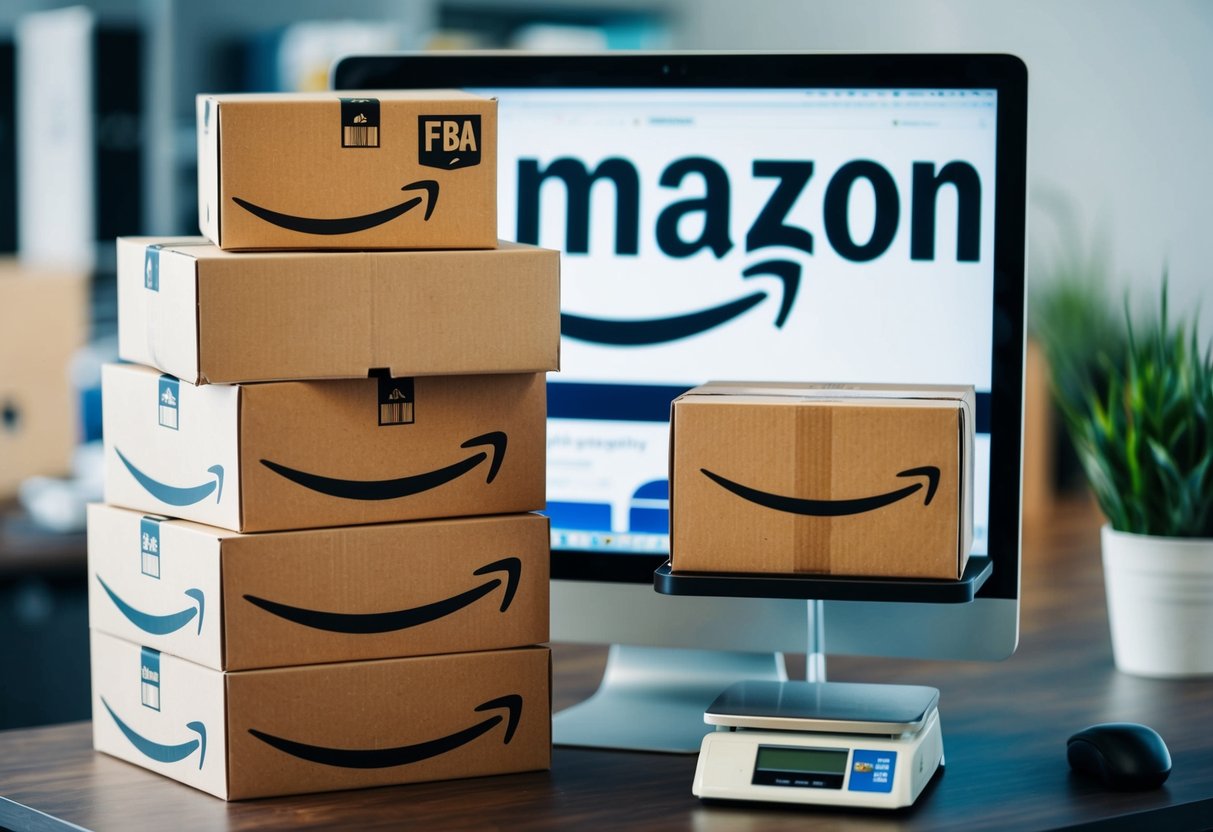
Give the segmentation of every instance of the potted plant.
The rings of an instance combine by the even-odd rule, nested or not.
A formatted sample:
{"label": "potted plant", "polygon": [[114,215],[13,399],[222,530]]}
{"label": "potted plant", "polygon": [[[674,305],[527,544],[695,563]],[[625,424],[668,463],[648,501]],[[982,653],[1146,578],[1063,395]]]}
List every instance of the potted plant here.
{"label": "potted plant", "polygon": [[[1142,676],[1171,677],[1213,674],[1213,349],[1199,347],[1196,317],[1172,323],[1168,316],[1166,281],[1164,277],[1160,306],[1149,320],[1133,322],[1126,301],[1124,339],[1113,339],[1100,356],[1101,371],[1067,376],[1070,383],[1053,387],[1060,411],[1090,485],[1107,520],[1100,534],[1114,656],[1119,670]],[[1044,339],[1053,365],[1064,364],[1056,339]]]}

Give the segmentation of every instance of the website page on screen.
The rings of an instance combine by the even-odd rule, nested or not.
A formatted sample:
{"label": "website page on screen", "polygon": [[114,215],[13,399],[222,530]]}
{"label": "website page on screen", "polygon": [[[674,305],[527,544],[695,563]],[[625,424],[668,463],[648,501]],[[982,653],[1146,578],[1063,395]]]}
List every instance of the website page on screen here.
{"label": "website page on screen", "polygon": [[996,94],[990,90],[758,89],[701,90],[485,89],[500,100],[499,232],[502,237],[562,250],[562,372],[549,378],[548,492],[553,548],[651,554],[668,552],[668,407],[673,395],[708,380],[973,384],[978,394],[973,553],[986,553],[993,293],[993,246]]}

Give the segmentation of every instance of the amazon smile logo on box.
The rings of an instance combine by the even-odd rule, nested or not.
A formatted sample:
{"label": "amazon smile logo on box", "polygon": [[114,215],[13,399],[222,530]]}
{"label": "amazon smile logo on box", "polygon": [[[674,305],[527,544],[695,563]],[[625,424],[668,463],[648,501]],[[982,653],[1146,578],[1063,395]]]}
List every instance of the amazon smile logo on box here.
{"label": "amazon smile logo on box", "polygon": [[338,748],[306,743],[277,736],[252,728],[248,729],[248,733],[262,742],[284,753],[302,760],[327,766],[356,769],[375,769],[403,766],[421,762],[454,751],[487,733],[505,721],[501,744],[510,745],[523,713],[523,696],[516,694],[508,694],[484,702],[474,708],[477,713],[498,710],[506,711],[507,717],[495,714],[466,728],[428,741],[392,747],[354,748]]}
{"label": "amazon smile logo on box", "polygon": [[[243,595],[245,600],[273,615],[304,627],[336,633],[353,634],[381,634],[413,628],[453,615],[491,593],[503,584],[500,579],[494,578],[474,588],[442,600],[406,609],[372,613],[346,613],[325,611],[290,605],[248,594]],[[506,580],[499,609],[501,613],[507,612],[515,596],[521,575],[522,563],[519,558],[509,557],[484,565],[472,573],[477,576],[499,572],[506,572]]]}
{"label": "amazon smile logo on box", "polygon": [[201,636],[205,607],[205,593],[199,588],[190,588],[183,591],[191,603],[181,610],[170,613],[150,613],[139,609],[126,601],[97,573],[96,579],[117,610],[122,614],[124,618],[145,634],[163,636],[179,631],[196,618],[197,634]]}
{"label": "amazon smile logo on box", "polygon": [[[284,229],[305,234],[325,236],[352,234],[375,228],[404,215],[423,202],[422,196],[413,197],[383,209],[355,216],[326,218],[294,215],[264,207],[234,195],[231,200],[244,210],[266,222]],[[403,185],[401,191],[424,191],[426,205],[423,221],[429,221],[437,205],[440,187],[435,180],[420,180]]]}
{"label": "amazon smile logo on box", "polygon": [[[743,485],[701,467],[701,473],[728,491],[752,503],[778,511],[806,516],[835,517],[854,515],[877,510],[894,503],[923,489],[923,483],[917,483],[895,490],[866,497],[834,499],[813,499],[779,495]],[[923,504],[924,508],[930,505],[939,483],[940,471],[937,466],[926,466],[898,472],[897,477],[924,477],[927,489]]]}
{"label": "amazon smile logo on box", "polygon": [[267,459],[262,459],[261,464],[277,474],[303,487],[319,493],[344,499],[374,501],[399,499],[435,489],[461,477],[489,458],[489,463],[485,482],[491,486],[505,458],[508,437],[503,431],[493,431],[465,441],[459,446],[464,449],[484,445],[491,446],[491,452],[479,452],[445,467],[418,474],[382,480],[358,480],[337,478],[295,469]]}
{"label": "amazon smile logo on box", "polygon": [[216,504],[221,502],[223,489],[224,467],[218,464],[208,467],[206,471],[214,477],[211,481],[191,486],[172,485],[161,481],[150,475],[137,466],[119,449],[115,447],[115,453],[126,469],[134,479],[145,491],[159,502],[172,506],[183,507],[192,505],[205,500],[214,492]]}
{"label": "amazon smile logo on box", "polygon": [[190,721],[184,726],[187,731],[195,733],[196,737],[180,742],[162,742],[154,740],[137,731],[121,718],[105,698],[101,696],[100,701],[111,719],[123,735],[140,754],[154,762],[167,764],[180,762],[190,757],[194,751],[198,751],[198,769],[202,769],[205,762],[207,733],[205,724],[199,721]]}

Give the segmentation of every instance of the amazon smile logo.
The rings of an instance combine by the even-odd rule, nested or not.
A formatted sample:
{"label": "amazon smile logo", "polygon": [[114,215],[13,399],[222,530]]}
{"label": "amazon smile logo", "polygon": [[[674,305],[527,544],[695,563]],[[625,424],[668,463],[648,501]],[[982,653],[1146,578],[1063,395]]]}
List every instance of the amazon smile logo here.
{"label": "amazon smile logo", "polygon": [[104,697],[100,697],[103,706],[118,728],[136,749],[146,757],[160,763],[171,764],[188,758],[195,750],[199,750],[198,769],[203,767],[206,749],[206,727],[202,722],[194,721],[187,723],[185,727],[198,735],[196,739],[191,739],[181,743],[167,744],[154,741],[138,733],[116,714]]}
{"label": "amazon smile logo", "polygon": [[[398,631],[418,626],[450,615],[476,602],[502,585],[502,579],[494,578],[471,589],[446,599],[418,607],[378,613],[352,614],[315,610],[288,605],[246,594],[245,600],[274,615],[303,626],[326,631],[349,634],[374,634]],[[499,572],[506,572],[506,581],[499,610],[502,614],[508,610],[516,592],[521,570],[520,558],[508,557],[488,564],[471,573],[476,576]]]}
{"label": "amazon smile logo", "polygon": [[223,465],[213,465],[206,470],[214,476],[214,480],[200,485],[184,487],[168,485],[155,479],[144,472],[130,461],[116,446],[115,451],[120,460],[138,483],[150,494],[162,503],[175,506],[193,505],[207,498],[213,491],[216,495],[216,503],[220,503],[224,473]]}
{"label": "amazon smile logo", "polygon": [[[868,263],[889,253],[901,229],[908,226],[910,261],[936,261],[939,192],[943,189],[956,192],[956,263],[978,263],[981,255],[981,177],[972,163],[962,159],[916,160],[892,170],[872,159],[855,159],[820,170],[813,159],[753,159],[747,169],[728,168],[719,160],[700,155],[672,159],[660,172],[617,154],[590,162],[570,155],[551,159],[519,158],[517,164],[516,241],[540,245],[540,229],[564,226],[563,250],[570,255],[591,254],[591,234],[601,241],[614,230],[613,254],[617,259],[642,254],[641,201],[655,221],[646,243],[674,262],[707,252],[719,263],[741,246],[747,256],[775,249],[814,256],[819,230],[804,226],[807,201],[820,200],[821,231],[834,255],[852,263]],[[765,300],[766,293],[756,293],[713,307],[664,318],[616,321],[562,313],[562,335],[577,340],[613,346],[647,346],[686,338],[737,318]],[[801,269],[794,260],[767,260],[745,270],[742,275],[772,274],[785,282],[776,327],[782,328],[792,307]],[[853,193],[872,194],[871,227],[852,219],[851,202]],[[742,238],[736,238],[736,211],[742,204],[757,207]],[[542,196],[563,190],[561,202],[543,201]],[[543,205],[562,207],[563,217],[544,212]],[[613,216],[591,216],[613,203]],[[908,202],[909,223],[902,222],[903,202]]]}
{"label": "amazon smile logo", "polygon": [[[925,484],[918,482],[889,492],[861,498],[831,500],[805,499],[775,494],[745,486],[701,467],[701,473],[728,491],[748,501],[774,510],[801,515],[827,517],[849,516],[876,510],[897,502],[921,490]],[[897,477],[923,477],[926,481],[925,507],[930,504],[936,491],[941,470],[933,465],[900,471]]]}
{"label": "amazon smile logo", "polygon": [[174,613],[157,615],[138,610],[120,597],[99,575],[95,577],[105,592],[120,612],[135,626],[147,633],[155,635],[166,635],[180,630],[196,618],[197,622],[197,634],[201,634],[205,605],[205,595],[200,589],[192,588],[185,590],[184,594],[193,601],[193,605]]}
{"label": "amazon smile logo", "polygon": [[485,445],[491,446],[491,452],[478,452],[446,467],[419,474],[384,480],[358,480],[340,479],[298,470],[267,459],[260,460],[261,464],[283,477],[311,490],[330,496],[358,500],[389,500],[409,496],[436,488],[454,480],[474,469],[488,458],[490,462],[485,483],[492,484],[505,457],[508,436],[504,432],[494,431],[471,438],[459,446],[464,449]]}
{"label": "amazon smile logo", "polygon": [[[391,221],[408,212],[423,201],[420,195],[379,211],[358,216],[335,218],[319,218],[298,216],[275,211],[234,196],[232,200],[243,209],[265,221],[288,230],[315,235],[336,235],[349,234],[367,230]],[[439,184],[434,180],[421,180],[404,185],[402,191],[424,190],[426,205],[423,220],[429,220],[437,204],[439,193]]]}
{"label": "amazon smile logo", "polygon": [[[744,314],[765,300],[769,294],[765,291],[757,291],[720,305],[684,314],[662,318],[630,320],[592,318],[569,313],[561,313],[561,334],[566,337],[592,343],[617,346],[646,346],[666,343],[690,337],[722,325]],[[742,276],[747,279],[757,276],[774,276],[781,282],[781,295],[779,308],[775,321],[776,328],[782,328],[792,310],[800,284],[801,266],[795,262],[787,260],[769,260],[754,265],[744,270]]]}
{"label": "amazon smile logo", "polygon": [[517,694],[510,694],[484,702],[473,709],[478,713],[502,709],[507,711],[508,717],[495,714],[469,727],[437,739],[415,744],[386,748],[357,749],[328,747],[308,744],[279,737],[252,728],[248,731],[253,737],[282,752],[310,762],[342,768],[371,769],[395,767],[418,762],[444,754],[471,742],[506,721],[502,743],[507,745],[511,742],[522,713],[523,697]]}

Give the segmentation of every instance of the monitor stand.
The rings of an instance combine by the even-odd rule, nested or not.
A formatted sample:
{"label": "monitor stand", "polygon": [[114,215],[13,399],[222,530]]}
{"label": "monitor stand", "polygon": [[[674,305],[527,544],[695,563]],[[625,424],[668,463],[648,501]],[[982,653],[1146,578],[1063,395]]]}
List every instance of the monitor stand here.
{"label": "monitor stand", "polygon": [[553,719],[553,741],[555,745],[681,753],[698,753],[703,736],[713,729],[703,722],[704,712],[722,691],[735,682],[745,680],[787,680],[782,653],[749,653],[611,645],[603,680],[593,697],[556,714]]}
{"label": "monitor stand", "polygon": [[[553,741],[555,745],[677,753],[698,753],[703,737],[713,728],[704,723],[704,713],[720,693],[737,681],[750,680],[788,681],[783,653],[754,653],[616,645],[610,645],[605,673],[598,689],[589,699],[555,714],[553,721]],[[825,681],[821,601],[808,601],[806,678],[810,681]]]}

